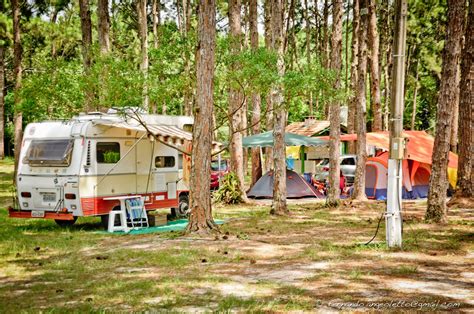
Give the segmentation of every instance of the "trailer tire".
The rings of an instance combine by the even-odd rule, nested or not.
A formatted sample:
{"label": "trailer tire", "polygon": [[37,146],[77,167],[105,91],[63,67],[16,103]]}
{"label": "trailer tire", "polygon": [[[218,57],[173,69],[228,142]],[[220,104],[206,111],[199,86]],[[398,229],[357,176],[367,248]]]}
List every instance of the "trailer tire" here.
{"label": "trailer tire", "polygon": [[61,227],[68,227],[74,225],[77,219],[77,215],[76,217],[75,215],[73,220],[59,220],[55,219],[56,224],[60,226]]}
{"label": "trailer tire", "polygon": [[183,194],[179,196],[179,199],[178,208],[174,209],[175,215],[179,218],[185,218],[189,217],[190,212],[189,205],[189,198],[187,194]]}

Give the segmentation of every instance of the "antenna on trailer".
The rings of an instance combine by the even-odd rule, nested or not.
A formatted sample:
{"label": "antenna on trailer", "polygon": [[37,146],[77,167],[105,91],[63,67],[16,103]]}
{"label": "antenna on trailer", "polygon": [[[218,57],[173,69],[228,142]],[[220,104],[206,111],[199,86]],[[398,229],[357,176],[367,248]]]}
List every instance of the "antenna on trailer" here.
{"label": "antenna on trailer", "polygon": [[403,126],[404,94],[405,68],[406,31],[407,9],[407,0],[395,0],[395,12],[396,16],[395,23],[393,51],[393,58],[394,62],[392,74],[393,79],[392,84],[391,111],[390,128],[390,155],[388,163],[387,209],[386,214],[386,239],[388,247],[402,247],[402,218],[401,214],[402,206],[402,166],[405,153],[405,140],[402,136]]}

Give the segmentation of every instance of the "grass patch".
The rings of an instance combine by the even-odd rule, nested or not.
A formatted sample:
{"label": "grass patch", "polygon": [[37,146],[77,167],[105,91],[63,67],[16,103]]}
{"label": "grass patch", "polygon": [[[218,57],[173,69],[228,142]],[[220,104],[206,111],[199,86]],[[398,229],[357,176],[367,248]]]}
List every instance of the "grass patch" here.
{"label": "grass patch", "polygon": [[406,276],[418,273],[418,267],[415,265],[403,265],[390,269],[389,272],[390,274],[400,276]]}
{"label": "grass patch", "polygon": [[[373,235],[383,203],[369,203],[365,206],[354,207],[349,203],[343,203],[337,208],[325,208],[324,203],[295,205],[290,205],[291,215],[275,217],[269,214],[269,206],[250,205],[214,206],[215,219],[229,219],[226,224],[220,226],[220,239],[183,237],[183,231],[154,234],[113,236],[95,231],[100,230],[99,218],[80,218],[71,228],[60,228],[52,220],[10,219],[5,207],[11,200],[12,160],[0,161],[0,308],[12,312],[128,312],[132,311],[221,312],[260,312],[311,311],[319,305],[335,299],[352,301],[357,297],[371,302],[376,295],[408,299],[412,297],[411,292],[400,289],[393,291],[380,284],[385,279],[411,276],[432,267],[438,271],[440,282],[447,284],[461,280],[459,274],[452,271],[452,264],[436,259],[436,255],[450,255],[456,265],[468,265],[463,256],[473,248],[472,224],[453,220],[446,226],[426,225],[421,221],[411,220],[403,235],[403,250],[395,252],[387,248],[384,239],[384,225],[383,221],[376,240],[368,245],[360,244]],[[412,256],[408,265],[400,265],[400,257],[406,252]],[[456,272],[466,272],[463,266],[456,266]],[[430,254],[430,264],[425,263],[426,254]],[[413,276],[414,280],[430,280],[417,276]],[[232,287],[227,290],[219,287],[226,286]],[[254,296],[252,290],[261,293]]]}

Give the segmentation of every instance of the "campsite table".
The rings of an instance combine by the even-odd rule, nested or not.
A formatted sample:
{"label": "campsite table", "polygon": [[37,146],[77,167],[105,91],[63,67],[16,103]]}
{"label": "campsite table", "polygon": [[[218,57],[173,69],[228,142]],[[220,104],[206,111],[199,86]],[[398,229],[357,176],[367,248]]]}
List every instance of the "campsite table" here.
{"label": "campsite table", "polygon": [[[145,216],[147,227],[148,225],[148,221],[146,216],[146,212],[144,208],[144,201],[142,196],[140,195],[129,195],[125,196],[117,196],[104,198],[105,201],[117,200],[120,201],[120,210],[125,214],[127,211],[126,200],[135,199],[141,198],[141,208],[143,212],[141,213],[145,215]],[[133,221],[132,212],[132,208],[130,211],[130,219],[132,223],[132,229],[136,228],[135,227]],[[125,224],[124,228],[128,230],[126,218],[125,220]]]}

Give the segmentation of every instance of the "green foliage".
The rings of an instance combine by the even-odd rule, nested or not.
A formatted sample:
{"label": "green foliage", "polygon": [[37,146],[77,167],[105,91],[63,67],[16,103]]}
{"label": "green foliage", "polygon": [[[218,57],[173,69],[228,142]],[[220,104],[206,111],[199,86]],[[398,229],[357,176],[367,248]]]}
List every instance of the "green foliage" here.
{"label": "green foliage", "polygon": [[68,62],[64,60],[44,60],[43,62],[39,62],[35,71],[24,78],[21,94],[22,101],[21,106],[26,122],[29,122],[48,119],[63,119],[68,118],[73,114],[79,113],[83,107],[82,72],[82,65],[78,62]]}
{"label": "green foliage", "polygon": [[118,152],[112,151],[108,151],[103,153],[104,161],[104,163],[117,163],[120,159],[120,153]]}
{"label": "green foliage", "polygon": [[234,172],[230,172],[223,177],[220,183],[219,189],[214,194],[214,200],[217,202],[227,204],[237,204],[242,202],[242,195],[240,190],[238,187],[238,178]]}

